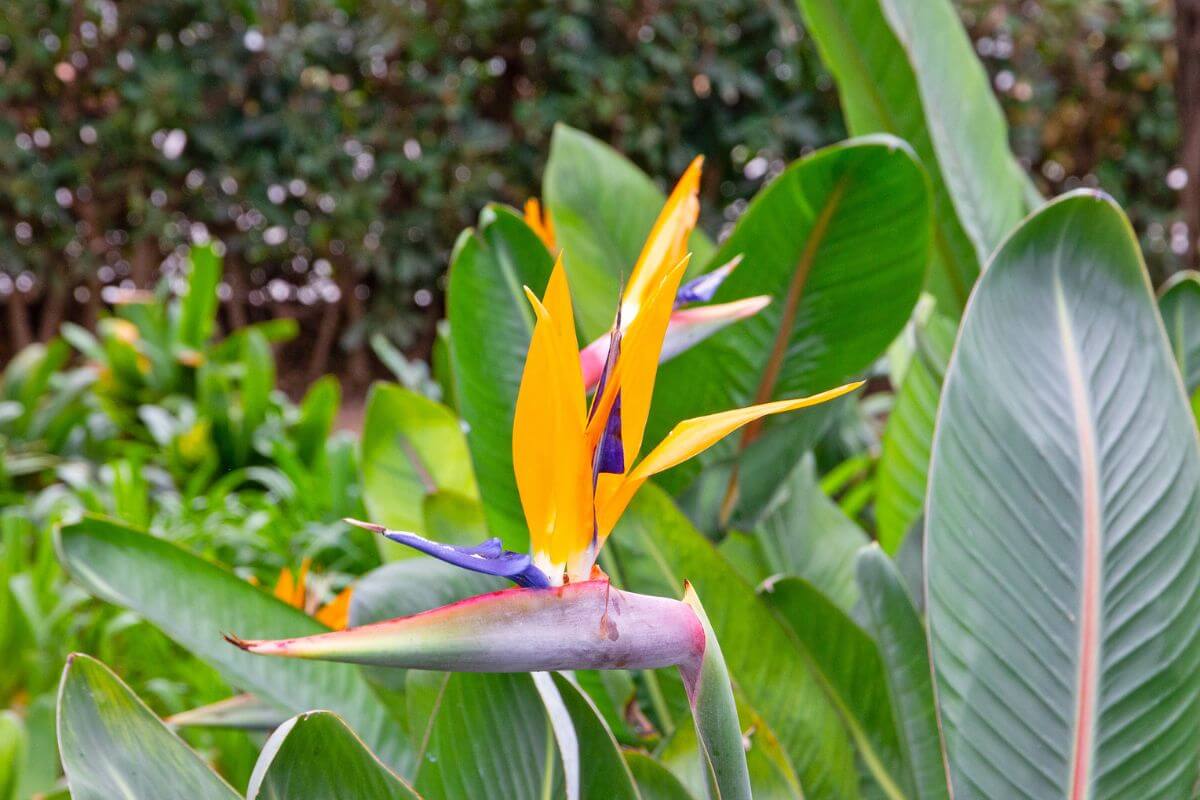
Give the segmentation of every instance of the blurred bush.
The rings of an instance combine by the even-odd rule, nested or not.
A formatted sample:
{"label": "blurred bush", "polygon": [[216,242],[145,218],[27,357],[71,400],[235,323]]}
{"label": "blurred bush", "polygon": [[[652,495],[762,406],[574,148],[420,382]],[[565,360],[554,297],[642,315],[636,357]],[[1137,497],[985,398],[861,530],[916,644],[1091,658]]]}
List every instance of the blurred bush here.
{"label": "blurred bush", "polygon": [[[753,188],[801,151],[843,135],[832,87],[787,2],[682,0],[663,7],[627,1],[601,5],[575,0],[553,3],[300,0],[258,4],[235,0],[171,0],[150,4],[48,0],[13,0],[0,20],[0,292],[6,298],[8,333],[0,358],[34,338],[49,339],[65,319],[93,325],[114,289],[148,288],[163,274],[179,275],[185,244],[212,238],[224,242],[223,323],[227,329],[270,317],[296,317],[304,331],[291,356],[311,378],[328,369],[339,341],[363,359],[366,335],[378,332],[411,351],[425,353],[441,310],[441,276],[454,238],[488,200],[518,202],[535,191],[553,124],[561,119],[605,138],[656,175],[677,175],[695,152],[707,153],[706,214],[736,216]],[[360,359],[349,370],[365,378]]]}
{"label": "blurred bush", "polygon": [[989,0],[958,0],[960,11],[1008,115],[1014,148],[1048,196],[1082,186],[1101,186],[1120,202],[1136,227],[1153,276],[1158,280],[1187,265],[1188,234],[1179,212],[1179,191],[1189,179],[1178,162],[1179,129],[1173,82],[1176,68],[1172,3],[1167,0],[1035,0],[1001,3]]}

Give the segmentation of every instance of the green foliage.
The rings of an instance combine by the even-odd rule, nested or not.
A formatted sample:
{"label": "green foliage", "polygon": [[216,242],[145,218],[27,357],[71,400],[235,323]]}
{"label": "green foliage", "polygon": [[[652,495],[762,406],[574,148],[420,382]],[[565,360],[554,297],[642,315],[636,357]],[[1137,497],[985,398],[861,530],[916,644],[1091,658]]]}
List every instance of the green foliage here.
{"label": "green foliage", "polygon": [[[19,2],[1,30],[3,68],[21,79],[55,69],[60,105],[94,94],[100,86],[118,99],[86,117],[106,146],[124,132],[134,152],[148,135],[154,169],[119,149],[111,158],[128,185],[102,197],[127,216],[118,226],[76,191],[59,217],[82,212],[123,235],[168,223],[180,243],[203,221],[227,243],[172,250],[166,276],[152,295],[127,291],[91,332],[77,325],[13,358],[0,381],[0,705],[0,799],[39,793],[223,796],[390,798],[868,798],[1185,796],[1197,782],[1196,573],[1200,452],[1181,386],[1195,392],[1195,276],[1166,285],[1155,307],[1128,220],[1106,197],[1074,193],[1017,222],[1033,193],[1005,144],[1005,124],[948,2],[800,2],[837,81],[852,132],[877,132],[783,163],[791,135],[756,129],[755,105],[786,77],[750,81],[689,56],[714,43],[761,53],[764,10],[683,5],[671,17],[585,9],[300,4],[285,21],[274,7],[197,7],[180,34],[147,40],[185,6],[130,10],[138,31],[84,28],[64,48],[96,55],[81,67],[46,45],[65,9]],[[296,333],[296,324],[258,323],[221,335],[221,287],[291,271],[310,287],[367,271],[377,297],[426,285],[439,233],[475,216],[474,191],[523,198],[519,177],[550,143],[544,190],[579,310],[579,343],[601,334],[664,195],[654,178],[678,175],[699,135],[714,149],[704,194],[733,198],[748,186],[729,180],[730,137],[763,137],[771,182],[719,229],[708,213],[691,243],[697,272],[744,257],[715,299],[771,295],[770,307],[717,333],[661,368],[648,442],[684,418],[867,378],[865,388],[832,406],[750,428],[694,465],[645,484],[600,554],[608,584],[516,590],[341,523],[362,516],[445,543],[474,545],[494,535],[519,552],[529,539],[512,472],[512,415],[533,321],[523,287],[542,293],[554,256],[512,208],[488,203],[452,251],[446,312],[427,367],[378,337],[372,345],[403,385],[374,386],[360,441],[334,432],[342,391],[332,376],[316,381],[298,405],[278,390],[274,345]],[[404,629],[439,640],[439,668],[466,653],[623,653],[625,660],[572,663],[680,667],[498,674],[412,670],[381,631]],[[18,184],[32,162],[92,152],[59,135],[84,123],[56,109],[44,124],[55,148],[12,137]],[[556,614],[583,592],[604,606],[595,619],[570,617],[570,648],[554,640]],[[317,661],[348,640],[366,644],[388,669]],[[709,92],[733,111],[681,126],[672,111]],[[334,633],[312,615],[346,586],[351,632]],[[619,623],[640,602],[664,611],[647,630]],[[552,129],[547,107],[606,124]],[[276,638],[271,659],[221,634]],[[28,114],[36,98],[16,79],[0,90]],[[119,45],[134,60],[110,75],[103,56]],[[167,132],[187,130],[183,154],[167,159]],[[121,118],[136,100],[156,108],[145,120]],[[546,614],[534,630],[518,615],[532,602]],[[675,643],[668,659],[636,661],[664,641]],[[442,192],[459,204],[442,220],[432,202]],[[624,48],[645,60],[589,57]],[[504,45],[502,61],[466,57]],[[54,726],[54,675],[65,661]],[[629,96],[624,81],[663,91]],[[776,42],[796,35],[780,15]],[[162,204],[136,199],[165,185]],[[241,231],[239,213],[264,217]],[[17,241],[25,258],[44,247]]]}
{"label": "green foliage", "polygon": [[[908,147],[892,137],[875,136],[836,145],[796,161],[756,197],[711,261],[714,267],[742,254],[749,267],[735,271],[717,292],[715,302],[767,293],[773,303],[754,317],[724,330],[662,367],[646,440],[656,443],[680,420],[754,403],[813,394],[852,379],[874,362],[903,327],[916,302],[929,255],[929,204],[926,178]],[[831,412],[829,406],[767,422],[762,437],[743,433],[664,479],[663,483],[678,491],[697,470],[696,462],[740,457],[740,470],[729,478],[723,500],[727,511],[731,501],[741,502],[740,518],[752,519],[788,473],[780,469],[789,467],[815,442]]]}
{"label": "green foliage", "polygon": [[421,800],[417,794],[373,755],[351,729],[337,716],[328,712],[318,711],[299,715],[280,725],[265,744],[247,793],[248,800],[301,800],[312,797],[348,796],[363,800]]}
{"label": "green foliage", "polygon": [[242,634],[262,637],[316,633],[327,630],[321,623],[225,570],[171,544],[120,525],[97,518],[88,518],[62,529],[59,536],[60,558],[73,576],[96,595],[142,614],[171,638],[213,666],[235,684],[250,689],[285,709],[297,711],[325,708],[344,715],[380,756],[397,767],[411,763],[411,754],[387,707],[357,668],[339,665],[257,659],[222,642],[221,633],[236,630]]}
{"label": "green foliage", "polygon": [[553,262],[542,243],[515,213],[502,207],[490,206],[483,211],[477,229],[465,231],[456,246],[450,268],[447,308],[451,329],[449,359],[457,391],[461,415],[469,427],[467,436],[490,530],[512,546],[528,539],[512,466],[511,430],[519,384],[533,327],[533,313],[521,287],[527,286],[537,293],[544,292]]}
{"label": "green foliage", "polygon": [[942,383],[957,332],[956,324],[935,311],[926,320],[914,322],[915,347],[912,359],[897,388],[895,401],[883,439],[877,474],[877,497],[875,506],[878,528],[878,539],[885,550],[894,555],[911,526],[920,515],[925,499],[930,453]]}
{"label": "green foliage", "polygon": [[77,654],[68,659],[60,687],[58,728],[63,760],[73,798],[84,800],[106,800],[115,796],[140,797],[182,795],[200,800],[238,798],[237,794],[173,733],[104,665],[88,656]]}
{"label": "green foliage", "polygon": [[[1086,792],[1096,797],[1119,797],[1152,785],[1156,797],[1186,796],[1198,778],[1191,751],[1200,738],[1192,710],[1200,701],[1200,679],[1192,668],[1198,647],[1187,633],[1200,605],[1197,589],[1200,471],[1196,432],[1128,221],[1112,201],[1093,192],[1077,192],[1056,200],[1028,219],[1005,243],[980,282],[946,378],[931,465],[926,531],[931,649],[951,777],[958,793],[1034,798]],[[995,765],[1020,761],[1030,769],[997,771]],[[1143,760],[1148,748],[1161,754],[1151,765]]]}
{"label": "green foliage", "polygon": [[[497,192],[514,204],[534,194],[556,122],[564,119],[609,141],[657,176],[677,174],[695,153],[708,152],[713,179],[708,197],[712,220],[759,183],[762,171],[742,172],[750,161],[774,162],[840,134],[835,97],[790,8],[741,0],[716,6],[693,0],[673,5],[670,14],[647,15],[631,3],[602,7],[576,0],[547,8],[498,2],[403,3],[308,0],[263,9],[239,0],[175,0],[142,7],[76,7],[58,0],[17,0],[0,21],[0,231],[0,257],[9,289],[23,271],[36,280],[21,299],[48,307],[63,301],[69,316],[87,318],[105,285],[151,285],[160,262],[178,268],[177,247],[208,234],[226,243],[230,272],[227,306],[232,318],[263,319],[281,300],[312,330],[328,303],[340,307],[345,344],[358,347],[370,329],[409,347],[429,326],[446,259],[458,233]],[[355,308],[357,285],[370,288],[368,318]],[[90,291],[84,302],[71,296],[75,286]]]}

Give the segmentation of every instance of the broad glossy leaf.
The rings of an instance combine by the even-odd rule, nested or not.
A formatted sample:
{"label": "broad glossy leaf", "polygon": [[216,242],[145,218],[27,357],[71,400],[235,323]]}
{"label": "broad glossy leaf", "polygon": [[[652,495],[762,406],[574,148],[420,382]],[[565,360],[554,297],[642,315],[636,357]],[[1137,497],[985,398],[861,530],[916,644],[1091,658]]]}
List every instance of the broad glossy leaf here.
{"label": "broad glossy leaf", "polygon": [[911,795],[912,778],[901,751],[879,651],[874,640],[850,616],[811,584],[799,578],[785,578],[769,586],[763,596],[788,624],[808,662],[820,676],[820,681],[832,704],[839,710],[870,776],[877,783],[885,798],[900,800]]}
{"label": "broad glossy leaf", "polygon": [[493,800],[497,798],[533,798],[545,796],[545,786],[554,787],[556,753],[543,705],[529,674],[490,674],[413,672],[408,681],[409,718],[419,755],[413,785],[425,800]]}
{"label": "broad glossy leaf", "polygon": [[1182,375],[1189,397],[1200,387],[1200,273],[1189,270],[1175,274],[1160,290],[1158,303],[1174,357]]}
{"label": "broad glossy leaf", "polygon": [[813,671],[778,618],[689,522],[662,491],[649,485],[642,488],[605,547],[614,549],[626,587],[658,594],[679,594],[684,580],[690,580],[698,594],[721,599],[706,606],[710,622],[720,642],[731,677],[755,711],[771,726],[791,761],[809,799],[858,797],[854,757],[848,734]]}
{"label": "broad glossy leaf", "polygon": [[924,624],[903,584],[899,573],[888,557],[875,545],[861,550],[857,560],[857,574],[869,627],[878,645],[878,651],[883,661],[890,704],[895,714],[900,747],[913,779],[915,800],[949,800],[947,772],[933,689]]}
{"label": "broad glossy leaf", "polygon": [[240,796],[176,735],[158,719],[134,693],[102,663],[86,655],[75,654],[68,658],[60,686],[58,709],[58,734],[64,768],[74,800],[100,800],[181,797],[198,800],[236,799]]}
{"label": "broad glossy leaf", "polygon": [[1200,460],[1195,429],[1129,222],[1109,198],[1087,191],[1072,193],[1042,208],[1022,224],[1001,247],[976,288],[947,374],[931,464],[926,540],[929,627],[940,708],[955,795],[1018,798],[1173,798],[1189,796],[1200,777],[1200,641],[1195,634],[1200,605]]}
{"label": "broad glossy leaf", "polygon": [[[875,361],[906,323],[919,294],[929,254],[929,208],[927,182],[908,146],[889,136],[873,136],[829,147],[796,161],[757,195],[713,260],[719,264],[741,254],[745,261],[718,289],[714,302],[768,294],[774,301],[760,313],[717,334],[661,367],[646,442],[655,444],[680,420],[763,401],[811,395],[846,382]],[[800,452],[780,458],[773,450],[789,446],[829,415],[827,409],[784,415],[770,422],[754,446],[771,452],[767,467],[775,472],[772,483],[765,471],[746,484],[769,495],[788,472]],[[735,436],[713,450],[712,462],[734,450],[745,436]],[[694,471],[684,466],[662,484],[678,489]]]}
{"label": "broad glossy leaf", "polygon": [[86,516],[81,522],[61,528],[58,545],[60,559],[71,575],[93,594],[105,600],[136,611],[176,641],[222,673],[230,683],[294,712],[325,708],[341,714],[384,760],[402,769],[411,763],[404,734],[358,668],[349,665],[261,658],[243,652],[222,640],[222,633],[234,631],[244,635],[285,636],[319,633],[328,630],[320,623],[220,567],[198,557],[173,544],[104,519]]}
{"label": "broad glossy leaf", "polygon": [[312,798],[351,798],[355,800],[420,800],[416,792],[379,760],[341,719],[330,712],[314,711],[293,717],[275,730],[264,746],[254,769],[247,792],[247,800],[308,800]]}
{"label": "broad glossy leaf", "polygon": [[[560,123],[555,126],[544,181],[545,203],[553,222],[557,244],[561,248],[575,298],[576,319],[589,341],[603,334],[613,324],[613,316],[623,279],[628,278],[667,196],[639,168],[607,144],[583,132]],[[711,260],[714,247],[702,231],[696,230],[690,240],[693,273]],[[670,181],[679,176],[660,176]]]}
{"label": "broad glossy leaf", "polygon": [[[889,132],[910,143],[930,176],[934,214],[933,262],[927,284],[945,314],[959,316],[983,263],[1004,234],[1024,213],[1027,181],[1008,150],[1007,128],[983,71],[948,0],[846,0],[799,0],[799,5],[822,58],[835,77],[849,130],[855,135]],[[912,7],[923,5],[931,28],[910,28]]]}
{"label": "broad glossy leaf", "polygon": [[465,231],[456,243],[451,263],[447,293],[447,313],[451,324],[450,357],[461,416],[469,425],[467,440],[490,530],[510,549],[524,549],[529,540],[513,471],[511,435],[516,399],[533,326],[533,314],[521,287],[528,286],[539,295],[544,291],[552,266],[551,258],[539,239],[510,208],[489,205],[481,215],[478,229]]}
{"label": "broad glossy leaf", "polygon": [[894,405],[889,415],[877,472],[876,518],[878,539],[888,553],[895,554],[909,529],[921,513],[925,499],[929,458],[942,382],[957,331],[956,323],[935,312],[917,331],[913,357],[897,392]]}
{"label": "broad glossy leaf", "polygon": [[[587,694],[563,673],[544,674],[552,683],[568,716],[566,721],[573,729],[577,751],[575,755],[578,761],[579,778],[578,797],[594,800],[617,800],[621,798],[640,800],[633,776],[623,757],[616,740]],[[564,763],[569,757],[563,753]],[[560,752],[564,748],[560,739]]]}
{"label": "broad glossy leaf", "polygon": [[868,540],[866,534],[822,491],[816,472],[815,460],[810,454],[800,462],[779,490],[753,533],[769,574],[801,577],[809,581],[846,613],[853,609],[858,598],[853,571],[853,556]]}
{"label": "broad glossy leaf", "polygon": [[[427,534],[424,505],[427,497],[443,490],[450,490],[470,498],[479,496],[460,422],[449,409],[423,396],[394,384],[375,383],[368,398],[361,447],[361,465],[365,504],[372,521],[396,529],[421,534]],[[397,559],[416,554],[407,548],[380,545],[385,558]]]}
{"label": "broad glossy leaf", "polygon": [[624,756],[634,778],[642,800],[693,800],[692,796],[672,773],[654,759],[640,752],[628,751]]}

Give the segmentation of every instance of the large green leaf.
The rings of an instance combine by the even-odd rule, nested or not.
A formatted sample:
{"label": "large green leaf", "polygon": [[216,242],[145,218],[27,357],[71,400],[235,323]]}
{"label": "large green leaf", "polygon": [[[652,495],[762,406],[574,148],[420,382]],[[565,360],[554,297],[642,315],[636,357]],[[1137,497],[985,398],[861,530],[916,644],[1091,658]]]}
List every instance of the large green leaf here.
{"label": "large green leaf", "polygon": [[[395,529],[423,534],[427,533],[424,506],[426,497],[447,489],[472,499],[478,495],[465,440],[458,420],[449,409],[423,396],[394,384],[378,383],[373,385],[368,399],[361,446],[361,466],[365,504],[372,521]],[[416,553],[408,548],[380,545],[386,558],[404,558]]]}
{"label": "large green leaf", "polygon": [[[874,136],[828,147],[794,163],[757,195],[713,260],[719,264],[741,254],[745,262],[719,287],[716,302],[762,294],[773,296],[773,303],[756,316],[729,327],[661,367],[646,439],[654,445],[680,420],[767,400],[802,396],[835,387],[871,365],[904,326],[918,297],[928,257],[930,227],[927,182],[909,147],[891,136]],[[780,416],[765,427],[772,435],[761,436],[754,446],[772,452],[768,467],[775,472],[773,485],[765,473],[746,481],[746,492],[771,492],[790,470],[799,452],[780,459],[774,449],[787,448],[829,413],[818,411]],[[737,435],[712,451],[716,459],[745,439]],[[689,470],[677,468],[676,483],[663,483],[678,489]]]}
{"label": "large green leaf", "polygon": [[527,286],[540,295],[544,291],[553,263],[539,239],[511,209],[490,205],[481,215],[478,228],[461,234],[452,256],[447,293],[447,313],[451,325],[450,356],[461,414],[469,426],[467,438],[490,530],[511,549],[524,549],[529,539],[513,472],[511,435],[516,399],[533,325],[533,315],[522,287]]}
{"label": "large green leaf", "polygon": [[964,305],[982,265],[1003,236],[1024,212],[1028,181],[1008,150],[1007,127],[988,80],[948,0],[798,0],[806,25],[837,82],[848,127],[855,136],[879,131],[895,134],[911,144],[930,176],[934,214],[933,266],[927,283],[943,312],[956,317]]}
{"label": "large green leaf", "polygon": [[949,800],[945,759],[935,702],[924,626],[895,566],[877,546],[870,546],[861,551],[857,560],[857,574],[867,619],[883,661],[890,704],[896,717],[900,746],[912,776],[917,800]]}
{"label": "large green leaf", "polygon": [[336,715],[322,710],[295,716],[276,729],[264,746],[254,770],[247,793],[248,800],[307,800],[311,798],[350,798],[354,800],[421,800],[415,791],[377,759],[351,729]]}
{"label": "large green leaf", "polygon": [[[610,146],[562,123],[555,125],[544,180],[545,205],[551,215],[557,242],[562,251],[575,299],[577,321],[589,340],[602,335],[612,324],[621,284],[630,274],[666,198],[645,173]],[[689,241],[693,272],[710,261],[714,247],[702,231],[696,230]]]}
{"label": "large green leaf", "polygon": [[779,491],[753,533],[769,574],[798,576],[810,582],[845,612],[850,612],[856,604],[858,595],[853,572],[853,556],[868,540],[866,534],[822,491],[816,472],[815,460],[810,454],[800,462]]}
{"label": "large green leaf", "polygon": [[639,752],[629,751],[624,755],[635,780],[642,800],[693,800],[693,798],[675,776],[657,761]]}
{"label": "large green leaf", "polygon": [[1181,372],[1187,392],[1191,396],[1200,386],[1200,273],[1189,270],[1175,274],[1160,290],[1158,304],[1175,359]]}
{"label": "large green leaf", "polygon": [[[631,772],[612,733],[592,701],[579,685],[562,673],[539,673],[533,678],[546,684],[541,693],[552,723],[555,727],[568,784],[567,797],[571,800],[588,797],[592,800],[641,800]],[[560,726],[570,730],[565,734],[573,747],[570,751],[564,745],[563,736],[557,732]],[[570,786],[573,773],[578,775],[578,788]],[[555,722],[556,713],[560,721]]]}
{"label": "large green leaf", "polygon": [[853,737],[859,754],[871,776],[888,800],[902,800],[911,794],[912,778],[901,752],[880,654],[875,642],[854,620],[811,584],[799,578],[786,578],[773,584],[764,597],[788,624],[808,662],[819,677],[823,689]]}
{"label": "large green leaf", "polygon": [[755,712],[771,726],[795,768],[808,798],[857,798],[857,776],[849,736],[835,707],[784,625],[703,536],[697,532],[663,492],[648,485],[640,491],[609,541],[627,588],[654,594],[680,596],[684,580],[691,580],[697,594],[721,599],[706,606],[710,623],[721,645],[731,677]]}
{"label": "large green leaf", "polygon": [[412,780],[417,790],[427,800],[492,800],[496,798],[534,798],[548,796],[554,786],[556,753],[543,704],[529,674],[437,673],[414,671],[409,676],[407,697],[412,731],[418,750],[417,770]]}
{"label": "large green leaf", "polygon": [[935,312],[916,331],[914,353],[897,393],[894,405],[888,417],[877,473],[876,517],[878,539],[887,552],[895,554],[909,529],[921,513],[926,493],[929,458],[942,382],[957,331],[956,323]]}
{"label": "large green leaf", "polygon": [[1200,611],[1200,458],[1195,429],[1129,222],[1109,198],[1087,191],[1070,194],[1044,207],[1019,227],[1000,249],[976,288],[947,374],[932,457],[926,527],[927,597],[933,662],[954,793],[963,797],[1050,798],[1177,798],[1190,796],[1200,774],[1200,642],[1195,633]]}
{"label": "large green leaf", "polygon": [[64,768],[74,800],[101,800],[182,797],[198,800],[238,798],[238,794],[175,734],[161,722],[131,690],[104,665],[87,655],[75,654],[68,659],[60,686],[58,708],[58,735]]}
{"label": "large green leaf", "polygon": [[202,559],[173,544],[104,519],[86,516],[81,522],[63,527],[57,536],[60,559],[71,575],[93,594],[105,600],[136,611],[217,670],[233,684],[294,713],[320,708],[332,710],[344,717],[386,762],[402,769],[412,765],[405,735],[358,668],[351,665],[256,657],[222,641],[222,632],[259,637],[303,636],[328,630],[320,623],[220,567]]}

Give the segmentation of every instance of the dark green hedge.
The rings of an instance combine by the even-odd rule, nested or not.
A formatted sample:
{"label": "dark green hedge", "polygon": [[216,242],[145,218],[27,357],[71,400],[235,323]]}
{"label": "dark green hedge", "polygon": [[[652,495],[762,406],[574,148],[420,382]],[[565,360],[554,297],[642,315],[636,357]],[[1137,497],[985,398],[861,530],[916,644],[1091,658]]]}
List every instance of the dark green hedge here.
{"label": "dark green hedge", "polygon": [[299,317],[310,332],[338,332],[353,348],[367,329],[383,330],[402,345],[416,345],[440,312],[440,279],[453,238],[489,199],[518,203],[536,190],[554,122],[562,120],[607,139],[656,176],[674,177],[698,151],[709,156],[704,195],[711,229],[784,160],[843,135],[835,95],[789,3],[758,0],[596,3],[574,0],[552,3],[313,0],[167,0],[151,4],[11,0],[0,20],[0,289],[12,301],[10,339],[52,332],[61,318],[92,319],[104,285],[146,286],[176,267],[176,254],[190,238],[217,237],[227,244],[226,325],[281,314]]}

